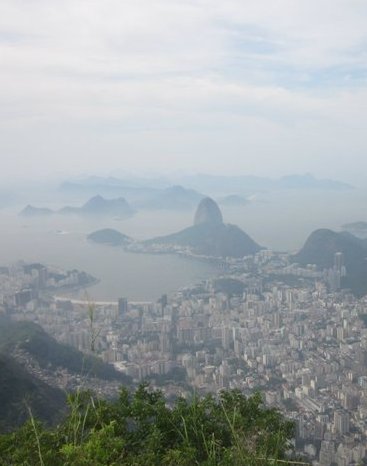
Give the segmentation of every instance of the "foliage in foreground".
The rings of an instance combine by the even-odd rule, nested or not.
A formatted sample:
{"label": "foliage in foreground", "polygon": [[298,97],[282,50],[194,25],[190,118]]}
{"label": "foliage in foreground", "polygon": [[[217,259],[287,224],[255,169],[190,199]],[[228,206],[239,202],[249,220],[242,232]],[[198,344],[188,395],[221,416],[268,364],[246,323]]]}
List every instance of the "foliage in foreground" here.
{"label": "foliage in foreground", "polygon": [[178,399],[172,407],[168,407],[161,391],[151,391],[147,385],[141,385],[133,394],[122,388],[118,401],[97,400],[89,393],[80,393],[69,396],[70,415],[56,428],[48,430],[32,418],[22,427],[14,432],[0,437],[0,465],[83,466],[122,465],[136,466],[141,465],[184,466],[199,465],[207,466],[222,465],[252,465],[257,466],[285,464],[284,457],[293,433],[293,424],[283,418],[278,411],[264,408],[260,394],[247,398],[237,390],[224,391],[217,397],[209,395],[202,398],[196,397],[190,400]]}

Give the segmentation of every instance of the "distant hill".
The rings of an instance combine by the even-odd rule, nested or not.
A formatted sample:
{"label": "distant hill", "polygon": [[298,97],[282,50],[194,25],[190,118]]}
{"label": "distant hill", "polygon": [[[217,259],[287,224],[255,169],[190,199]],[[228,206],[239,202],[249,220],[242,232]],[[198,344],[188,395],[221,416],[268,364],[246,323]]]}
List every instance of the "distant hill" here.
{"label": "distant hill", "polygon": [[295,189],[300,190],[310,189],[338,191],[353,189],[351,185],[340,181],[325,179],[319,179],[310,174],[285,176],[277,179],[245,175],[233,176],[225,176],[215,175],[199,174],[192,176],[187,176],[178,178],[179,182],[194,189],[198,189],[212,193],[228,193],[232,192],[243,193],[250,193],[254,191],[266,191]]}
{"label": "distant hill", "polygon": [[53,210],[46,208],[41,208],[28,205],[18,215],[31,217],[32,216],[43,216],[55,214],[68,215],[70,214],[84,216],[100,216],[119,217],[123,218],[131,216],[134,212],[134,211],[124,198],[120,197],[112,199],[106,199],[99,195],[97,195],[89,199],[85,204],[80,207],[75,207],[67,206],[57,210]]}
{"label": "distant hill", "polygon": [[340,252],[344,253],[344,259],[347,272],[347,276],[343,282],[343,287],[350,288],[356,295],[363,295],[367,293],[367,260],[366,262],[367,253],[366,242],[355,237],[352,234],[343,232],[338,233],[328,229],[320,229],[313,232],[306,241],[303,247],[297,254],[292,257],[293,261],[305,266],[308,264],[315,264],[321,269],[333,267],[335,253]]}
{"label": "distant hill", "polygon": [[363,221],[356,221],[358,222],[349,223],[342,225],[342,228],[347,231],[360,236],[363,237],[367,236],[367,222]]}
{"label": "distant hill", "polygon": [[177,185],[162,190],[158,190],[154,193],[139,202],[138,207],[146,209],[169,210],[186,210],[194,208],[200,200],[204,198],[204,195],[192,189],[187,189],[182,186]]}
{"label": "distant hill", "polygon": [[229,195],[218,199],[218,204],[222,206],[231,207],[241,207],[247,205],[249,202],[246,198],[241,196],[235,195]]}
{"label": "distant hill", "polygon": [[106,199],[99,195],[97,195],[88,200],[83,206],[79,207],[65,207],[59,210],[59,214],[73,214],[93,216],[111,216],[124,217],[129,216],[133,214],[133,210],[124,198],[121,197],[113,199]]}
{"label": "distant hill", "polygon": [[55,423],[66,408],[66,397],[63,391],[49,386],[29,373],[11,357],[0,353],[0,433],[10,430],[24,423],[29,417],[28,407],[31,409],[32,415],[49,424]]}
{"label": "distant hill", "polygon": [[118,194],[126,196],[129,190],[137,189],[154,190],[163,190],[169,187],[172,183],[196,190],[211,193],[243,193],[249,191],[283,189],[303,189],[340,190],[352,189],[351,185],[340,181],[328,179],[320,179],[310,174],[294,174],[275,179],[248,175],[227,176],[215,175],[202,174],[183,176],[178,176],[170,180],[166,178],[148,178],[126,175],[121,178],[113,177],[100,177],[94,176],[73,181],[66,181],[60,187],[60,191],[81,194],[92,194],[97,192],[108,194]]}
{"label": "distant hill", "polygon": [[46,216],[53,215],[54,211],[48,208],[41,208],[35,207],[31,205],[27,205],[19,214],[21,216],[27,217],[40,216]]}
{"label": "distant hill", "polygon": [[355,243],[360,247],[367,250],[367,239],[355,236],[355,235],[348,231],[341,231],[339,234],[344,237]]}
{"label": "distant hill", "polygon": [[130,175],[126,175],[121,178],[115,177],[108,177],[92,176],[71,181],[66,181],[61,184],[59,188],[61,191],[74,193],[79,192],[105,192],[103,191],[120,192],[126,189],[161,189],[169,186],[169,181],[163,178],[150,178],[138,177]]}
{"label": "distant hill", "polygon": [[258,252],[262,248],[237,226],[224,224],[220,210],[217,204],[211,198],[205,198],[200,203],[197,209],[194,220],[194,225],[174,234],[145,241],[146,245],[160,244],[165,245],[177,245],[190,248],[194,253],[202,255],[217,257],[234,257],[238,258]]}
{"label": "distant hill", "polygon": [[102,229],[92,233],[88,235],[87,239],[96,243],[112,245],[113,246],[123,246],[127,245],[131,243],[132,239],[116,230],[112,229]]}
{"label": "distant hill", "polygon": [[309,189],[332,190],[339,191],[352,189],[352,186],[346,183],[334,180],[328,179],[316,179],[313,175],[309,174],[303,175],[291,175],[282,177],[278,180],[276,180],[276,184],[281,188],[286,189]]}
{"label": "distant hill", "polygon": [[363,221],[357,221],[359,222],[348,223],[343,225],[342,228],[347,229],[354,229],[367,230],[367,222]]}
{"label": "distant hill", "polygon": [[[166,182],[162,180],[146,179],[137,179],[125,180],[114,178],[107,178],[91,177],[76,183],[65,182],[60,189],[64,192],[72,193],[79,196],[87,194],[93,194],[97,192],[107,196],[115,195],[128,199],[129,204],[133,209],[154,210],[186,210],[193,209],[204,196],[204,195],[192,189],[188,189],[182,186],[178,185],[169,186],[165,187]],[[151,186],[147,183],[151,182]]]}

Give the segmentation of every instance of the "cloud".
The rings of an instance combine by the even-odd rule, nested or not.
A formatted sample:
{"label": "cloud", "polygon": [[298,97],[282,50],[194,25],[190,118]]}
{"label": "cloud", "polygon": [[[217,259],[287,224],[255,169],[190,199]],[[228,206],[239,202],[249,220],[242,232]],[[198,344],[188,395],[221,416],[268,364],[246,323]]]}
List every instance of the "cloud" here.
{"label": "cloud", "polygon": [[[367,105],[366,83],[367,5],[363,0],[259,0],[255,2],[240,0],[155,0],[103,0],[1,0],[0,9],[0,158],[5,159],[4,172],[18,173],[23,161],[32,172],[59,170],[73,162],[77,171],[86,166],[101,171],[106,160],[110,165],[123,163],[132,168],[143,165],[167,168],[202,169],[212,167],[211,156],[224,157],[218,165],[218,170],[275,171],[321,170],[327,173],[332,156],[337,170],[344,175],[350,153],[358,163],[367,146],[362,135]],[[250,154],[257,154],[249,167]],[[349,151],[347,158],[343,158],[343,151]]]}

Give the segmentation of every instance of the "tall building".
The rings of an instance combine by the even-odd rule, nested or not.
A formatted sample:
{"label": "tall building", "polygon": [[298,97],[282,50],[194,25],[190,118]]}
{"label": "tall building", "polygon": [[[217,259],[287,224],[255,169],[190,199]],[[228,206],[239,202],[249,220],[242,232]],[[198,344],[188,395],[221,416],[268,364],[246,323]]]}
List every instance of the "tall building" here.
{"label": "tall building", "polygon": [[163,308],[167,306],[168,300],[167,295],[165,294],[163,294],[160,299],[161,303]]}
{"label": "tall building", "polygon": [[319,456],[319,462],[320,466],[331,466],[331,465],[334,460],[335,451],[335,447],[334,442],[330,441],[322,440],[321,445]]}
{"label": "tall building", "polygon": [[15,304],[17,307],[21,307],[25,306],[28,302],[32,300],[32,290],[30,289],[25,289],[15,293]]}
{"label": "tall building", "polygon": [[123,298],[119,298],[118,303],[118,317],[122,317],[127,313],[128,307],[128,303],[127,298],[121,297]]}
{"label": "tall building", "polygon": [[169,352],[171,347],[170,336],[168,332],[161,332],[159,336],[159,348],[162,353],[164,353]]}
{"label": "tall building", "polygon": [[346,275],[345,258],[344,253],[342,252],[336,252],[334,256],[334,268],[340,275],[340,277],[344,277]]}
{"label": "tall building", "polygon": [[336,252],[334,256],[334,265],[335,269],[341,272],[342,268],[344,265],[344,253],[340,252]]}
{"label": "tall building", "polygon": [[47,285],[48,275],[48,271],[46,267],[43,267],[38,270],[38,284],[39,288],[43,288]]}
{"label": "tall building", "polygon": [[166,294],[163,294],[159,300],[158,301],[158,302],[161,306],[162,317],[164,315],[164,311],[168,303],[168,299]]}
{"label": "tall building", "polygon": [[342,410],[338,410],[334,412],[334,429],[336,433],[343,435],[349,433],[350,425],[349,416],[348,412]]}
{"label": "tall building", "polygon": [[233,341],[233,334],[232,329],[224,326],[222,328],[222,336],[221,334],[222,340],[222,345],[223,349],[228,350],[229,350]]}

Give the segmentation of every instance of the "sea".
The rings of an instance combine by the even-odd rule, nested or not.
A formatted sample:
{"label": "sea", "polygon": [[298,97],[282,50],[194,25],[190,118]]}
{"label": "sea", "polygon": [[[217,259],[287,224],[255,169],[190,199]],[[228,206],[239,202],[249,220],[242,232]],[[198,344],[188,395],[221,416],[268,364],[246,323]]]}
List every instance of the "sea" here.
{"label": "sea", "polygon": [[[97,278],[99,282],[85,290],[79,290],[66,295],[81,299],[88,293],[88,298],[97,301],[113,301],[123,296],[133,301],[155,301],[163,294],[170,295],[181,288],[216,276],[222,272],[215,264],[173,255],[161,254],[157,255],[129,253],[118,247],[95,244],[87,240],[87,234],[102,228],[113,228],[136,239],[145,239],[172,233],[191,225],[193,221],[194,211],[177,212],[160,210],[142,211],[127,219],[88,219],[71,216],[56,215],[49,217],[25,218],[17,214],[23,206],[0,209],[0,265],[7,265],[22,260],[28,262],[39,262],[62,268],[83,270]],[[225,223],[237,224],[262,246],[278,251],[297,251],[312,231],[318,228],[330,228],[339,231],[343,224],[358,221],[367,221],[367,190],[356,189],[344,191],[286,191],[275,193],[259,193],[246,205],[238,207],[221,207]]]}

